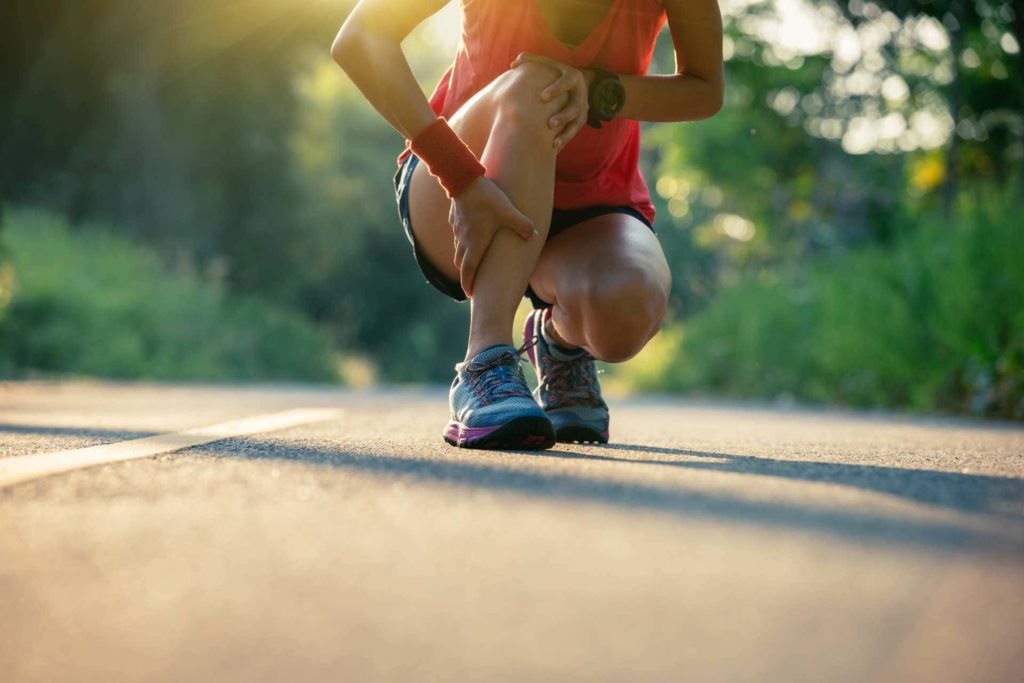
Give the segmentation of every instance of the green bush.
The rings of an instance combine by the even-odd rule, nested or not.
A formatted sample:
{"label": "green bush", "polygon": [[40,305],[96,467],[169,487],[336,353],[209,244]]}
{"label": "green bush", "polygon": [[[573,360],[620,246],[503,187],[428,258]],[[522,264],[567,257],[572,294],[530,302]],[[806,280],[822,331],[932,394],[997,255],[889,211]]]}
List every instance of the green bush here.
{"label": "green bush", "polygon": [[73,228],[55,214],[32,210],[7,211],[1,233],[8,259],[7,272],[13,274],[12,296],[0,317],[0,373],[9,376],[68,374],[114,378],[187,379],[335,380],[330,351],[323,335],[302,317],[252,298],[225,294],[213,281],[192,274],[171,272],[153,253],[99,226]]}
{"label": "green bush", "polygon": [[671,350],[657,353],[656,367],[625,368],[625,381],[646,390],[701,391],[748,397],[792,397],[819,402],[878,407],[904,407],[1023,419],[1024,407],[1024,232],[1018,226],[1024,202],[997,196],[964,202],[953,222],[930,215],[892,245],[871,247],[817,261],[796,271],[763,273],[725,289],[710,306],[667,334]]}

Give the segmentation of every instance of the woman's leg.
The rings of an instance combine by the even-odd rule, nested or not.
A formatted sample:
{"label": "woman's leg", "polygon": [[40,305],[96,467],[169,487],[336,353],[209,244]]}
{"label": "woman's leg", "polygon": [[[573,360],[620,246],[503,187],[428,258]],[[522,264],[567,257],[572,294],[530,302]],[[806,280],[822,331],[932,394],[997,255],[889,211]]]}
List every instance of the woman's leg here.
{"label": "woman's leg", "polygon": [[[566,95],[551,102],[542,102],[539,93],[559,75],[550,67],[533,63],[520,66],[501,75],[464,105],[451,119],[450,125],[480,158],[488,170],[486,175],[505,192],[516,207],[534,222],[540,237],[527,242],[509,230],[500,230],[495,236],[477,271],[471,308],[471,325],[466,359],[471,358],[487,346],[512,343],[512,324],[515,312],[543,247],[550,223],[553,198],[555,154],[553,142],[557,129],[548,127],[548,121],[567,101]],[[454,263],[455,249],[453,231],[448,221],[450,201],[436,181],[421,163],[414,170],[410,188],[410,221],[422,252],[443,275],[457,282],[460,274]]]}
{"label": "woman's leg", "polygon": [[614,213],[599,216],[567,229],[546,245],[529,282],[540,297],[553,303],[551,320],[555,339],[571,347],[581,347],[600,360],[619,362],[635,356],[657,332],[664,315],[671,283],[670,271],[658,240],[646,225],[628,214]]}

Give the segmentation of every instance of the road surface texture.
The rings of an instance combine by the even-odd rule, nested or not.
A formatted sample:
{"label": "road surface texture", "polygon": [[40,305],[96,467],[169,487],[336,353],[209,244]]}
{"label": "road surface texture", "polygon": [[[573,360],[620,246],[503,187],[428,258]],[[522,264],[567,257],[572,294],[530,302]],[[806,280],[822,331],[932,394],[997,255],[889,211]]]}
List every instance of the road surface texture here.
{"label": "road surface texture", "polygon": [[[812,411],[719,407],[656,398],[614,402],[611,446],[560,445],[543,453],[459,451],[441,442],[447,400],[441,390],[348,391],[294,387],[215,387],[37,383],[0,386],[0,678],[6,683],[29,681],[1020,681],[1024,661],[1024,430],[1008,424]],[[150,456],[45,476],[46,454],[134,440],[173,449],[167,433],[297,409],[320,409],[275,432],[258,419],[250,434]],[[13,462],[44,468],[17,483],[10,475]],[[80,452],[104,457],[107,447]]]}

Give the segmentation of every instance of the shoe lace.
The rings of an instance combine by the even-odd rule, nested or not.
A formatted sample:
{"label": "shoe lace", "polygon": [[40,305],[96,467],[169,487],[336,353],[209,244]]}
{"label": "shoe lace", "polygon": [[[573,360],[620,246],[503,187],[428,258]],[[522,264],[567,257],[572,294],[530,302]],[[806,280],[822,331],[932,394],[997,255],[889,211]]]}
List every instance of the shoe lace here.
{"label": "shoe lace", "polygon": [[584,352],[568,360],[561,360],[549,356],[545,375],[541,384],[541,390],[547,393],[550,401],[554,405],[565,404],[602,406],[604,402],[601,398],[594,358],[588,353]]}
{"label": "shoe lace", "polygon": [[486,361],[468,361],[455,367],[456,369],[463,368],[465,379],[471,389],[484,406],[506,398],[530,396],[520,365],[524,353],[536,344],[536,339],[519,347],[515,352],[505,351]]}

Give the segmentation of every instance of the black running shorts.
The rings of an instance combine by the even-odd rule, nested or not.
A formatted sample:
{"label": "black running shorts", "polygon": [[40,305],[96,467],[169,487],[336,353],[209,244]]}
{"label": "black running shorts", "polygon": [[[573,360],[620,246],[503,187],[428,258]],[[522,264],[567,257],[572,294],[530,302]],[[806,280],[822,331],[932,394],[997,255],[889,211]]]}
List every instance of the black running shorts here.
{"label": "black running shorts", "polygon": [[[465,301],[467,297],[459,282],[448,279],[424,256],[418,246],[411,224],[409,213],[409,188],[413,171],[419,161],[415,154],[410,154],[397,171],[394,177],[394,182],[399,215],[407,237],[412,246],[415,260],[428,283],[444,294],[457,301]],[[614,213],[623,213],[634,217],[643,223],[654,232],[653,226],[642,213],[630,206],[618,206],[600,205],[584,208],[567,210],[553,209],[551,223],[547,239],[550,240],[568,228],[597,216]],[[545,308],[551,306],[537,295],[529,286],[524,294],[533,302],[534,308]]]}

